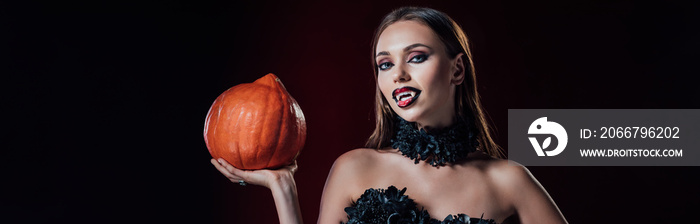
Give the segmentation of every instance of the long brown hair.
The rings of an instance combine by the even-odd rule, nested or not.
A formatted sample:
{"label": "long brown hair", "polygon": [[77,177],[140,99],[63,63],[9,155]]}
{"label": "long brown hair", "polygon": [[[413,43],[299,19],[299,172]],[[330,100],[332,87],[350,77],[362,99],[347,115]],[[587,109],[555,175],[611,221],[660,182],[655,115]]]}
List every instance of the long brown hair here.
{"label": "long brown hair", "polygon": [[[396,22],[408,20],[420,22],[428,26],[438,35],[445,46],[449,57],[454,58],[463,52],[462,60],[466,63],[465,81],[456,87],[455,104],[456,115],[464,120],[471,121],[478,132],[479,149],[494,157],[502,158],[503,154],[500,148],[491,137],[491,133],[477,90],[476,77],[471,54],[467,37],[459,25],[447,15],[434,9],[413,7],[402,7],[386,15],[375,33],[372,45],[372,61],[375,78],[377,80],[378,68],[374,60],[378,40],[382,32],[390,25]],[[377,86],[375,98],[376,126],[374,131],[364,147],[379,149],[390,146],[390,140],[394,135],[395,131],[394,120],[395,114]]]}

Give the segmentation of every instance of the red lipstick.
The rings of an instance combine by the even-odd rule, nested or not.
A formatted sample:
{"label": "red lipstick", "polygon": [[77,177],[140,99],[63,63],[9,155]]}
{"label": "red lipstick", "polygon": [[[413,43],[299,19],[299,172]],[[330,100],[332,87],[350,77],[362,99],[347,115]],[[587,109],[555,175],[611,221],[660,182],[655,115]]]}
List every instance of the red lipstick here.
{"label": "red lipstick", "polygon": [[409,106],[414,102],[416,101],[419,96],[421,92],[421,90],[419,90],[413,87],[407,86],[403,87],[401,87],[394,90],[392,96],[393,94],[393,98],[397,104],[400,108],[404,108]]}

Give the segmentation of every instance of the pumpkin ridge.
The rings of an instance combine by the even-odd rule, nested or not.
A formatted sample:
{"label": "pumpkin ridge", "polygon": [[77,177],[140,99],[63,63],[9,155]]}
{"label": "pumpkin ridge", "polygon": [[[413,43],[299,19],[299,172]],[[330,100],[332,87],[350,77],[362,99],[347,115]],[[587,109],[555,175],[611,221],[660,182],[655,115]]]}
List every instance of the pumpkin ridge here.
{"label": "pumpkin ridge", "polygon": [[[286,132],[285,122],[287,118],[287,114],[285,110],[287,102],[286,103],[285,97],[283,92],[278,92],[280,93],[275,95],[279,97],[278,98],[279,102],[283,102],[280,104],[282,104],[280,109],[282,113],[282,118],[278,121],[278,125],[275,127],[279,127],[277,133],[277,137],[275,141],[274,142],[274,150],[267,161],[265,167],[268,167],[280,150],[285,150],[283,149],[278,149],[279,146],[280,148],[280,141],[284,141],[283,136],[283,132]],[[282,144],[283,148],[286,145]]]}
{"label": "pumpkin ridge", "polygon": [[[214,103],[216,106],[218,102],[218,110],[217,111],[215,124],[212,135],[218,138],[216,134],[218,129],[217,127],[218,127],[220,120],[221,116],[221,112],[223,108],[223,101],[217,102],[219,101],[219,98],[216,99]],[[214,157],[221,157],[218,152],[215,152],[216,156]],[[226,95],[226,93],[225,93],[221,95],[222,100]],[[208,125],[207,126],[208,128]],[[211,152],[211,149],[210,150]]]}
{"label": "pumpkin ridge", "polygon": [[[270,102],[269,96],[272,91],[269,91],[270,87],[256,82],[256,84],[260,86],[261,90],[256,94],[262,98],[260,101],[262,102],[260,110],[266,112],[262,117],[263,119],[262,126],[259,133],[255,133],[259,135],[258,137],[257,135],[255,139],[263,140],[261,136],[268,132],[269,124],[270,120],[269,117],[274,117],[274,114],[276,111],[269,112]],[[259,170],[259,163],[263,162],[261,158],[263,153],[267,153],[266,149],[267,150],[275,150],[269,145],[265,145],[258,149],[255,154],[255,168]]]}
{"label": "pumpkin ridge", "polygon": [[276,95],[271,87],[262,85],[255,83],[255,93],[250,95],[257,97],[259,103],[255,105],[258,106],[258,113],[261,113],[260,118],[261,122],[256,122],[256,125],[260,125],[260,127],[253,128],[255,135],[254,139],[256,139],[264,144],[255,144],[258,148],[252,152],[254,155],[254,161],[250,168],[253,169],[259,169],[264,168],[263,164],[265,163],[266,155],[274,151],[277,147],[273,147],[274,141],[271,141],[272,137],[268,138],[267,134],[274,130],[275,126],[270,126],[271,118],[276,118],[278,112],[274,106],[275,106],[273,97]]}
{"label": "pumpkin ridge", "polygon": [[295,133],[304,133],[302,134],[297,134],[293,140],[299,144],[297,152],[293,155],[293,159],[296,159],[301,152],[305,144],[306,129],[306,120],[297,101],[290,95],[290,99],[294,103],[291,105],[292,109],[290,113],[293,117],[295,119],[293,123],[295,126]]}
{"label": "pumpkin ridge", "polygon": [[[241,153],[241,148],[240,133],[231,133],[232,138],[236,138],[232,140],[234,140],[235,144],[233,148],[236,152],[239,163],[241,167],[240,168],[245,170],[246,166],[243,161],[243,157]],[[230,112],[228,116],[229,118],[231,114],[231,113],[238,112],[238,119],[237,117],[236,122],[233,126],[235,131],[236,130],[240,130],[241,122],[245,120],[241,118],[248,114],[246,113],[242,113],[239,111],[244,109],[246,108],[241,108],[241,104],[238,102],[234,102],[236,103],[234,107],[228,112]],[[241,89],[247,89],[242,87],[247,87],[247,85],[243,85],[242,84]],[[243,126],[247,126],[244,123]],[[231,147],[229,147],[229,150],[231,150]],[[232,152],[231,155],[233,155]]]}
{"label": "pumpkin ridge", "polygon": [[[235,142],[234,148],[236,152],[239,163],[242,169],[246,168],[245,167],[245,165],[243,162],[242,156],[240,152],[241,146],[239,139],[238,133],[234,133],[233,135],[236,141]],[[239,113],[239,118],[236,122],[234,127],[238,128],[241,121],[241,119],[239,119],[245,115],[243,113]],[[234,108],[238,110],[238,106]]]}
{"label": "pumpkin ridge", "polygon": [[[283,118],[280,123],[283,128],[284,132],[280,134],[278,142],[282,144],[282,147],[286,147],[286,148],[276,151],[274,157],[271,157],[275,160],[273,164],[277,167],[287,165],[285,161],[293,162],[303,147],[304,141],[299,141],[299,137],[307,135],[304,129],[303,133],[299,128],[302,126],[298,125],[300,117],[296,116],[295,108],[299,105],[287,90],[279,78],[275,78],[276,87],[281,94],[281,101],[284,105],[283,110]],[[293,142],[296,144],[291,144]]]}

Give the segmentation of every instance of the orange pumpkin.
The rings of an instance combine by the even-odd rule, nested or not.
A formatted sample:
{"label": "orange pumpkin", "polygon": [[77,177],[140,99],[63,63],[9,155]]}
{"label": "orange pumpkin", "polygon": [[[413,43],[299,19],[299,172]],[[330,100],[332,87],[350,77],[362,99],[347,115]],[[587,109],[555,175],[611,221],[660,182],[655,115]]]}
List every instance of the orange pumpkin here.
{"label": "orange pumpkin", "polygon": [[269,168],[276,168],[291,164],[299,154],[305,142],[306,134],[306,123],[303,113],[295,99],[288,93],[278,77],[271,73],[251,83],[239,84],[225,91],[215,100],[206,117],[204,131],[205,142],[212,157],[224,159],[236,168],[249,170]]}

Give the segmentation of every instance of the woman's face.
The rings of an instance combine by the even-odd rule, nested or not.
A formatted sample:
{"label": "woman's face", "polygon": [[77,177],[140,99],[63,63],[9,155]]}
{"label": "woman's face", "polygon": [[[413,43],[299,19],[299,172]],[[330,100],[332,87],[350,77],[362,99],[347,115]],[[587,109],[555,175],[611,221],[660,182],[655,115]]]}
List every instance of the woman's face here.
{"label": "woman's face", "polygon": [[376,48],[377,55],[375,59],[378,69],[378,85],[383,95],[394,111],[405,120],[418,123],[420,127],[440,128],[448,126],[452,123],[455,111],[454,98],[456,86],[462,83],[464,76],[464,68],[461,56],[453,58],[448,56],[444,45],[438,36],[427,26],[421,23],[409,20],[396,22],[386,28],[379,37]]}

